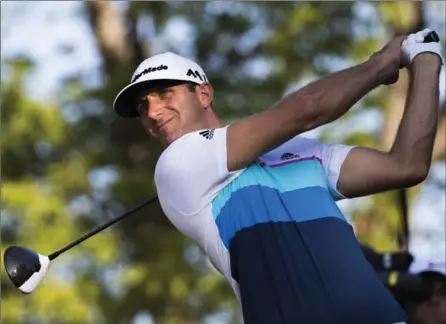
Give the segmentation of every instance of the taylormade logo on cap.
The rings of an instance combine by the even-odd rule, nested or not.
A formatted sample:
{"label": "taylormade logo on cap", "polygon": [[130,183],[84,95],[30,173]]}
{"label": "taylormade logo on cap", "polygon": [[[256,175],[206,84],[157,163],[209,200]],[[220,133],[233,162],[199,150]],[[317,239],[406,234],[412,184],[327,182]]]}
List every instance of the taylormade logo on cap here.
{"label": "taylormade logo on cap", "polygon": [[145,69],[141,72],[137,74],[133,77],[132,81],[131,81],[132,83],[136,81],[143,75],[147,73],[154,72],[154,71],[167,70],[168,68],[168,67],[164,65],[161,65],[157,67],[149,67]]}
{"label": "taylormade logo on cap", "polygon": [[193,71],[190,69],[189,69],[186,75],[194,78],[198,78],[202,81],[207,81],[206,76],[204,73],[204,72],[202,73],[204,74],[200,75],[200,72],[196,70],[194,71]]}
{"label": "taylormade logo on cap", "polygon": [[140,82],[151,80],[158,80],[165,79],[172,80],[189,81],[200,84],[207,81],[207,78],[202,68],[196,63],[179,55],[169,52],[164,53],[153,56],[143,61],[135,71],[131,79],[131,83]]}
{"label": "taylormade logo on cap", "polygon": [[141,88],[141,83],[150,81],[163,80],[185,81],[200,84],[208,82],[207,77],[202,68],[196,63],[186,58],[171,52],[166,52],[161,54],[155,55],[143,61],[134,72],[130,80],[130,84],[120,91],[116,97],[114,103],[114,109],[116,113],[122,117],[137,117],[137,113],[135,101],[135,97],[138,95]]}

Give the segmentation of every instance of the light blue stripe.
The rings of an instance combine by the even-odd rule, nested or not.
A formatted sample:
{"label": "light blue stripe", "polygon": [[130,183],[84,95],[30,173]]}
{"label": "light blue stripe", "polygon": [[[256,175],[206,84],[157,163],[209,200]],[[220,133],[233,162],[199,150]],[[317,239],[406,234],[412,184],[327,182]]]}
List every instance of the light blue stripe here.
{"label": "light blue stripe", "polygon": [[266,187],[275,189],[282,193],[304,188],[318,186],[323,188],[327,188],[327,184],[323,168],[317,160],[307,160],[275,167],[261,166],[255,163],[249,167],[238,177],[227,186],[214,198],[212,207],[214,218],[215,219],[230,198],[232,194],[243,188],[259,185]]}

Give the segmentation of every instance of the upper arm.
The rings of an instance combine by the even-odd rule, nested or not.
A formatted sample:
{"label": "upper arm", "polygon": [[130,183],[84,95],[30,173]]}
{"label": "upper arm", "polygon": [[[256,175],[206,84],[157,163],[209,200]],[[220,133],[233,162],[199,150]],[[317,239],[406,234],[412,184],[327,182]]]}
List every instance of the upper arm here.
{"label": "upper arm", "polygon": [[354,147],[346,157],[341,167],[337,186],[337,190],[343,195],[350,198],[374,194],[389,190],[412,186],[419,183],[424,179],[414,170],[410,170],[403,168],[396,157],[390,153],[384,152],[370,148],[360,147]]}
{"label": "upper arm", "polygon": [[314,118],[311,117],[312,113],[302,99],[299,104],[297,100],[286,97],[275,107],[260,113],[255,114],[245,119],[239,121],[229,126],[227,133],[227,154],[228,158],[227,165],[229,170],[238,170],[245,167],[254,161],[261,155],[271,150],[287,141],[298,134],[311,128],[314,123]]}

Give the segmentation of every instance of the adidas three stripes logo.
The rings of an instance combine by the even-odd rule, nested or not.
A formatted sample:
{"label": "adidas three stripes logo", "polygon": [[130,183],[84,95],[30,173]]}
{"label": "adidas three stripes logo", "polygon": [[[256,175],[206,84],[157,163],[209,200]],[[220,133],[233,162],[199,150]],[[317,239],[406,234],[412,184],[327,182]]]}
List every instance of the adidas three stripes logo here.
{"label": "adidas three stripes logo", "polygon": [[301,157],[297,154],[289,153],[283,153],[280,158],[280,160],[285,161],[283,160],[288,160],[296,158],[297,158]]}
{"label": "adidas three stripes logo", "polygon": [[211,130],[205,130],[198,133],[205,138],[210,140],[211,139],[213,138],[214,133],[214,129],[209,129]]}

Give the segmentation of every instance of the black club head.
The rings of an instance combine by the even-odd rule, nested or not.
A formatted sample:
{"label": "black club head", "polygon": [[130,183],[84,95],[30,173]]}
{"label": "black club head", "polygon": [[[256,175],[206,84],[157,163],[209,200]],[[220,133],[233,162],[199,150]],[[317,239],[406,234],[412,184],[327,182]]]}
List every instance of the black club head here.
{"label": "black club head", "polygon": [[41,255],[36,252],[24,247],[16,246],[8,247],[4,254],[4,261],[6,272],[13,283],[22,293],[31,293],[43,278],[47,270],[49,263],[48,257]]}

